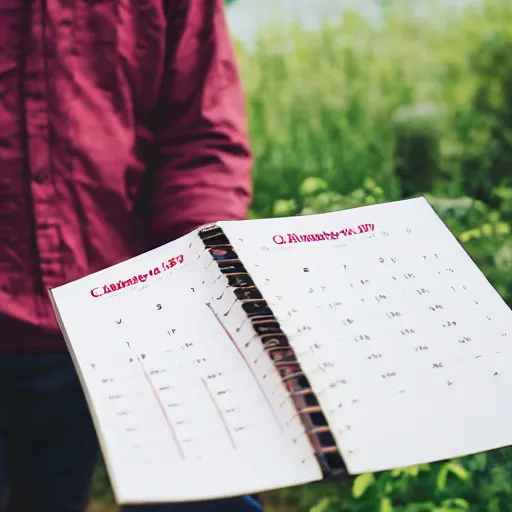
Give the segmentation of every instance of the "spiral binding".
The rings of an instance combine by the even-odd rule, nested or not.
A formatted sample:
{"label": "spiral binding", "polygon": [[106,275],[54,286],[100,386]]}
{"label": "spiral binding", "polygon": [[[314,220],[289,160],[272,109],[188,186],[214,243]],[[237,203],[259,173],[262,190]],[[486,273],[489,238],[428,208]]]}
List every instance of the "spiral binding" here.
{"label": "spiral binding", "polygon": [[221,228],[217,226],[211,226],[199,232],[202,241],[228,282],[252,325],[256,337],[260,339],[264,350],[275,366],[294,404],[297,414],[288,421],[291,422],[298,417],[302,423],[313,447],[315,455],[326,479],[348,473],[346,467],[316,395],[303,371],[294,351],[274,314],[240,260],[229,240]]}

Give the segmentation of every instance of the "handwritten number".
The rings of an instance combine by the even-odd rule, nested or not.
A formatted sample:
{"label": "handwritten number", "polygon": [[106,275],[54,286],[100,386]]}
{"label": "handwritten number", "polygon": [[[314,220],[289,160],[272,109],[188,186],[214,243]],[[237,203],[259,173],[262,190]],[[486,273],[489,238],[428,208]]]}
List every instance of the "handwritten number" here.
{"label": "handwritten number", "polygon": [[161,304],[157,304],[157,310],[161,310],[162,309],[162,305]]}

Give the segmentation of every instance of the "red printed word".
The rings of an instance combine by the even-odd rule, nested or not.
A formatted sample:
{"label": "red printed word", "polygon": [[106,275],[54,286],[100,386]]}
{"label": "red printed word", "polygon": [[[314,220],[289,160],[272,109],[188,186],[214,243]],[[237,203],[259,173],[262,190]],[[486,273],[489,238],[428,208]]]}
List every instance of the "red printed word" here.
{"label": "red printed word", "polygon": [[349,228],[338,231],[333,231],[329,232],[323,231],[322,233],[312,234],[304,234],[288,233],[286,236],[282,235],[275,235],[273,238],[273,242],[278,245],[281,245],[295,243],[301,243],[325,241],[330,240],[337,240],[344,237],[363,234],[369,232],[373,232],[375,228],[374,224],[362,224],[354,228]]}
{"label": "red printed word", "polygon": [[106,284],[102,286],[94,288],[89,292],[95,298],[103,296],[107,294],[119,291],[123,289],[137,284],[144,283],[149,279],[157,276],[163,272],[169,271],[178,265],[183,263],[184,259],[184,255],[179,255],[161,263],[161,265],[147,271],[147,273],[137,275],[125,280],[120,280],[116,283]]}

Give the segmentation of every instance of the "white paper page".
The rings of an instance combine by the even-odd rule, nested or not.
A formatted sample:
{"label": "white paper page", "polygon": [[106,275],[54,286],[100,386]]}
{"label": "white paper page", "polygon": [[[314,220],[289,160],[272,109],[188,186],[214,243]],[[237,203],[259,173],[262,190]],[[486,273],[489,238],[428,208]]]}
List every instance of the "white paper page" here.
{"label": "white paper page", "polygon": [[[252,333],[245,329],[231,332],[232,326],[244,324],[245,316],[241,308],[232,307],[228,317],[223,315],[228,292],[221,301],[209,294],[223,285],[219,270],[196,233],[125,263],[56,289],[52,292],[82,376],[118,502],[133,503],[198,500],[250,493],[304,483],[321,478],[309,441],[300,431],[288,428],[285,423],[291,412],[279,406],[284,398],[277,371],[253,364],[254,346],[244,347]],[[105,286],[142,273],[146,280],[107,294]],[[262,371],[269,377],[262,382]]]}
{"label": "white paper page", "polygon": [[512,312],[423,198],[330,214],[244,223],[223,223],[222,227],[287,334],[326,414],[334,436],[351,473],[382,470],[465,455],[512,444],[512,415],[508,407],[512,390]]}

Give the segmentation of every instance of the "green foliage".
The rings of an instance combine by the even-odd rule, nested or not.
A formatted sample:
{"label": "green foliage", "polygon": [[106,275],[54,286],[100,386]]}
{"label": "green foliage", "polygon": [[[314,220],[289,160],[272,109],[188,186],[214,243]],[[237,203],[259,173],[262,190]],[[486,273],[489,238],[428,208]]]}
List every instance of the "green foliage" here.
{"label": "green foliage", "polygon": [[113,503],[114,499],[109,478],[103,459],[101,458],[98,464],[94,477],[92,484],[92,489],[91,493],[93,498],[98,501],[101,501],[107,503]]}
{"label": "green foliage", "polygon": [[425,195],[500,293],[512,304],[512,243],[510,234],[512,217],[512,27],[512,3],[505,0],[486,0],[481,7],[457,12],[431,2],[426,2],[420,18],[415,11],[413,1],[388,2],[381,25],[372,24],[356,12],[347,12],[338,26],[329,25],[319,32],[298,28],[271,30],[260,39],[255,53],[239,48],[239,59],[246,93],[252,145],[255,158],[253,218],[325,212],[418,195]]}
{"label": "green foliage", "polygon": [[512,449],[506,449],[484,454],[479,454],[459,460],[420,465],[377,474],[369,474],[361,475],[350,481],[331,482],[284,490],[279,495],[283,503],[296,503],[300,511],[313,511],[317,507],[324,512],[371,512],[375,511],[410,512],[452,512],[468,510],[482,512],[512,511],[510,472],[512,468]]}

